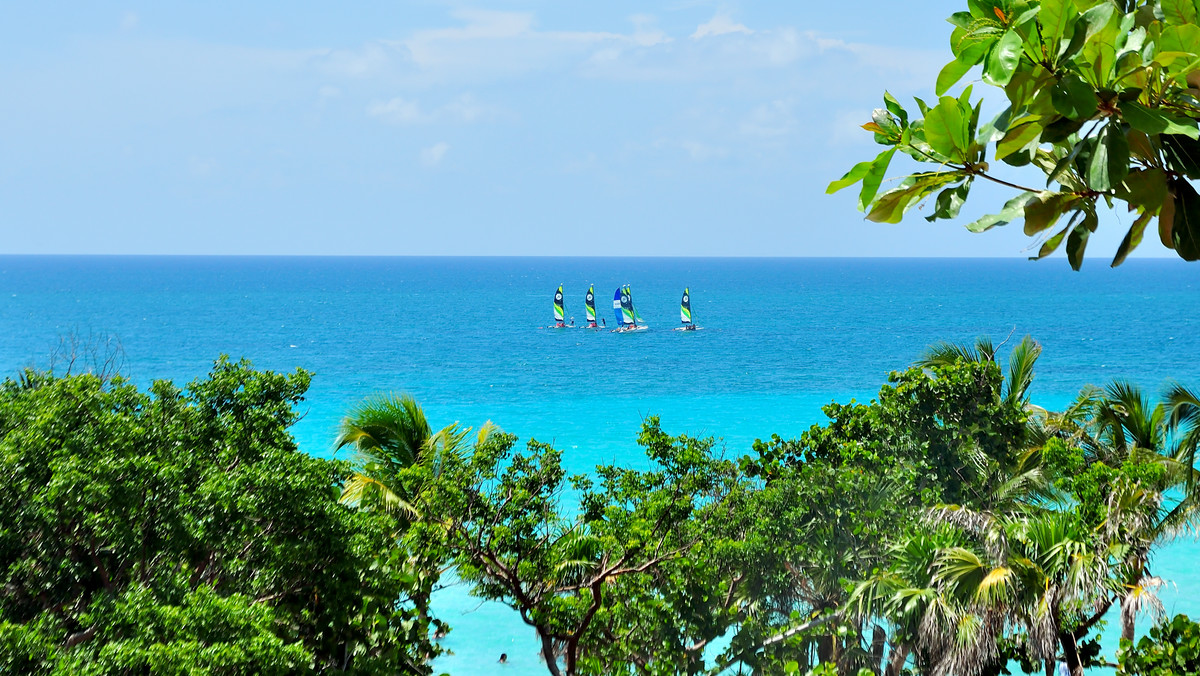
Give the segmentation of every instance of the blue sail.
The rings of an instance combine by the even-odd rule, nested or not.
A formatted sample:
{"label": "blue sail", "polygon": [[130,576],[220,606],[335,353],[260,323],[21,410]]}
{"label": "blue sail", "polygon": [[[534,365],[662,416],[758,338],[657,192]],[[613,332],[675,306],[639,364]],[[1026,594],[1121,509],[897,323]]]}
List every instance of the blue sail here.
{"label": "blue sail", "polygon": [[615,315],[618,328],[622,325],[623,318],[622,309],[622,288],[618,287],[614,294],[613,305]]}

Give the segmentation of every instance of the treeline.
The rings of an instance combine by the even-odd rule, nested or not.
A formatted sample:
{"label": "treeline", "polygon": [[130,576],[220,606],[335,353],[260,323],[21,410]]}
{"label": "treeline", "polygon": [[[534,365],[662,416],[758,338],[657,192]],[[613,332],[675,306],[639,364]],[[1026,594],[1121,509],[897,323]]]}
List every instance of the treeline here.
{"label": "treeline", "polygon": [[[1072,675],[1104,664],[1123,674],[1193,673],[1200,669],[1200,628],[1185,617],[1164,618],[1151,556],[1158,546],[1193,528],[1197,519],[1195,453],[1200,437],[1200,397],[1178,386],[1154,402],[1128,382],[1085,388],[1067,411],[1048,412],[1030,404],[1028,393],[1040,347],[1027,337],[1001,361],[990,343],[936,346],[914,367],[891,374],[874,401],[825,406],[826,421],[796,438],[757,442],[745,458],[722,457],[712,439],[670,435],[651,417],[639,434],[646,470],[604,465],[586,475],[568,476],[559,451],[534,439],[523,445],[495,426],[434,428],[411,397],[375,396],[348,412],[337,442],[351,460],[323,461],[300,453],[288,432],[309,381],[308,373],[276,374],[224,359],[184,389],[160,380],[143,393],[119,378],[27,372],[0,387],[0,461],[8,489],[0,494],[0,672],[26,674],[153,674],[432,673],[440,635],[453,629],[432,614],[429,597],[451,571],[479,597],[509,604],[536,635],[550,674],[1001,674],[1015,668],[1052,675],[1061,661]],[[1099,645],[1105,621],[1120,624],[1121,645]],[[1135,635],[1139,616],[1157,623],[1148,637]]]}

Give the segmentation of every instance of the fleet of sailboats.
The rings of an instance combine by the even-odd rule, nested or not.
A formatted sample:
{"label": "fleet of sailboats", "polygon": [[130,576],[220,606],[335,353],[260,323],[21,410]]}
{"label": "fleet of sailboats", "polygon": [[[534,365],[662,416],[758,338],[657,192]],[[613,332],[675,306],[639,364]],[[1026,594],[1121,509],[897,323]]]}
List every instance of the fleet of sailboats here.
{"label": "fleet of sailboats", "polygon": [[[631,287],[627,284],[618,287],[614,293],[613,304],[616,326],[612,332],[629,332],[647,330],[649,327],[634,304]],[[574,318],[566,324],[566,317],[563,285],[559,284],[554,294],[553,305],[554,326],[546,328],[574,328]],[[582,328],[600,329],[595,304],[595,286],[590,284],[585,297],[586,324]],[[699,328],[692,321],[689,289],[685,288],[681,302],[680,316],[683,325],[674,330],[694,330]]]}

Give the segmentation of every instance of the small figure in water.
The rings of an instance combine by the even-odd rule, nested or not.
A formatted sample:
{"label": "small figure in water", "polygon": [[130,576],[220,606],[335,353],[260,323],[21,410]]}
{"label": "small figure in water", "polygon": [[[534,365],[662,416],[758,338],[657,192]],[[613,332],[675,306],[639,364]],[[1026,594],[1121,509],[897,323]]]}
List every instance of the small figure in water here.
{"label": "small figure in water", "polygon": [[601,318],[602,323],[603,327],[607,328],[606,327],[606,320],[603,318]]}
{"label": "small figure in water", "polygon": [[573,327],[574,325],[574,319],[572,316],[570,319],[570,326]]}
{"label": "small figure in water", "polygon": [[502,653],[498,661],[498,662],[502,664],[507,663],[508,659],[506,653]]}

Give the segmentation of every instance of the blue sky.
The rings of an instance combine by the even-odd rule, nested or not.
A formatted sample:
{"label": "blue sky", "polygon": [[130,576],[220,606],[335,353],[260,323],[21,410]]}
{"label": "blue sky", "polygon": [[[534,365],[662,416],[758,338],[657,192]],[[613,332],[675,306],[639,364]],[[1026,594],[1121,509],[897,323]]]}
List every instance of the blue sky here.
{"label": "blue sky", "polygon": [[[869,224],[855,208],[852,190],[826,197],[826,184],[877,149],[859,128],[887,88],[903,100],[929,95],[937,71],[948,58],[949,15],[959,2],[599,2],[87,3],[63,11],[38,2],[0,5],[0,205],[5,253],[57,253],[882,256],[1024,256],[1028,243],[1017,226],[974,236],[953,223],[928,224],[914,212],[901,226]],[[1115,249],[1128,217],[1110,217],[1088,248],[1098,264]],[[1007,197],[989,189],[964,212],[964,222]],[[1168,253],[1149,236],[1137,254]]]}

